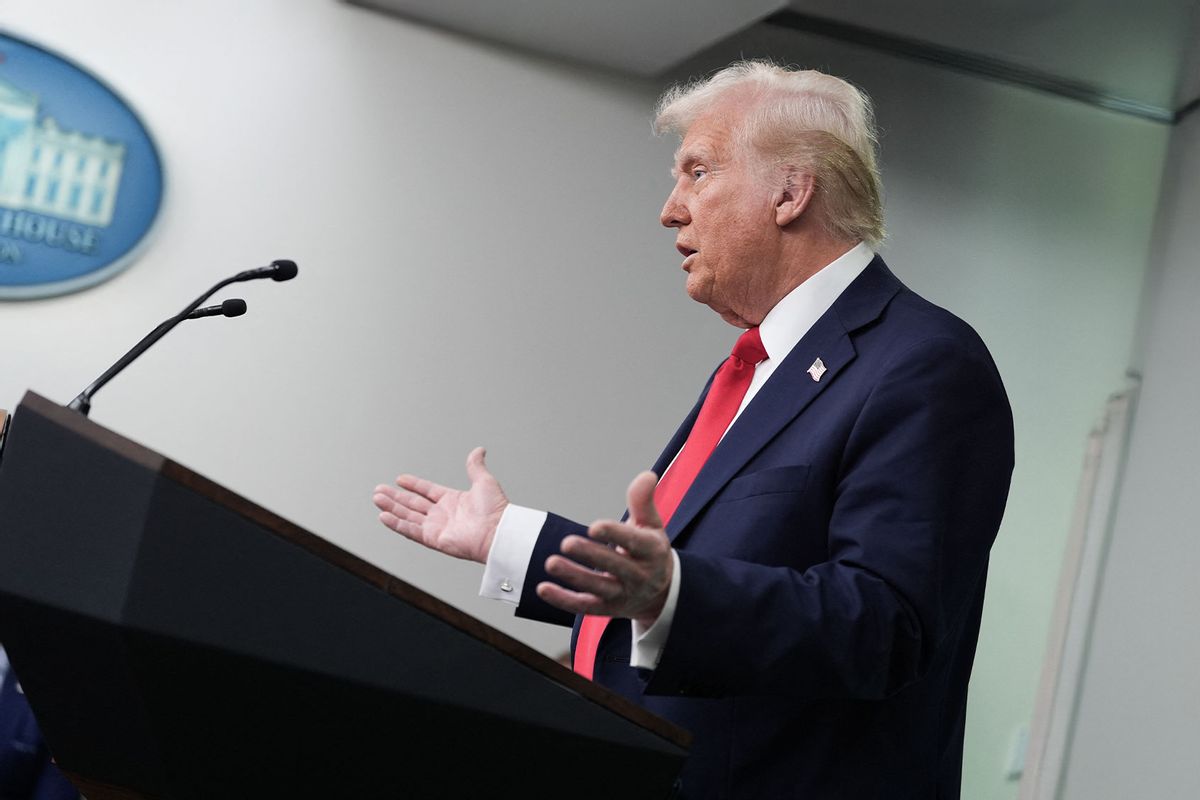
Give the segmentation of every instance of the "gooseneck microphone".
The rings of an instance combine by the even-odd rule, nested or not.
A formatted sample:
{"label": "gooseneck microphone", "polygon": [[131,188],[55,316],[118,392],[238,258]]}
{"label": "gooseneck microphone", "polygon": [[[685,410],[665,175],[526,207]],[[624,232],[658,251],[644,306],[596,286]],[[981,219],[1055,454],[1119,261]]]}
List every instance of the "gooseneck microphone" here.
{"label": "gooseneck microphone", "polygon": [[241,272],[231,278],[227,282],[237,282],[269,277],[275,281],[287,281],[297,276],[298,268],[294,261],[288,260],[275,260],[270,265]]}
{"label": "gooseneck microphone", "polygon": [[187,315],[186,319],[194,319],[203,317],[220,315],[227,317],[236,317],[245,314],[247,310],[247,305],[245,301],[239,298],[224,300],[220,305],[216,305],[197,309]]}
{"label": "gooseneck microphone", "polygon": [[201,304],[217,291],[232,283],[265,278],[281,281],[290,280],[298,274],[298,268],[293,260],[276,260],[267,266],[244,271],[221,281],[204,293],[180,312],[159,325],[136,344],[114,364],[72,400],[67,407],[86,416],[91,409],[91,398],[96,392],[178,324],[184,320],[210,316],[236,317],[246,313],[246,301],[239,299],[226,300],[221,305],[200,308]]}

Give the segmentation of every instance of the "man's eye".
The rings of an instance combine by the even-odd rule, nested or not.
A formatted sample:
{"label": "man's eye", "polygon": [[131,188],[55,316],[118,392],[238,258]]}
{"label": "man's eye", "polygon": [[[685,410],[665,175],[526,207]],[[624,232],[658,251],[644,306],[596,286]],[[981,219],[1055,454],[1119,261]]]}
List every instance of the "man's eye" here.
{"label": "man's eye", "polygon": [[694,180],[699,180],[707,174],[707,170],[703,168],[693,168],[691,171],[691,175]]}

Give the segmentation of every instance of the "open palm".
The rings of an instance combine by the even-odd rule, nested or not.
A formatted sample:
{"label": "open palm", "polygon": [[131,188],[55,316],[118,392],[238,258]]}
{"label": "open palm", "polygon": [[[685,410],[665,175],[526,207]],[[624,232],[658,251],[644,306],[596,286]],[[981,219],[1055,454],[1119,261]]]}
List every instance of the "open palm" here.
{"label": "open palm", "polygon": [[440,552],[459,558],[486,562],[498,523],[508,502],[506,495],[486,466],[484,448],[476,448],[468,455],[466,467],[471,486],[465,491],[453,489],[413,475],[403,474],[396,478],[396,486],[381,485],[376,487],[373,501],[380,511],[379,518],[381,523],[404,536]]}

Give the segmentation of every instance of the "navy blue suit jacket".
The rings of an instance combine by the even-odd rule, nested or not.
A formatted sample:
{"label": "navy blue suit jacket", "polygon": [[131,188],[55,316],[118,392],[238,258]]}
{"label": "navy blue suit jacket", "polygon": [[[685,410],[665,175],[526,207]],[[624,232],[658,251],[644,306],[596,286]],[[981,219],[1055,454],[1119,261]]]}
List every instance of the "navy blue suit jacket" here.
{"label": "navy blue suit jacket", "polygon": [[[627,620],[610,624],[600,645],[595,680],[694,732],[694,748],[683,775],[684,798],[833,798],[846,799],[958,798],[968,680],[977,640],[989,550],[1001,521],[1013,464],[1013,429],[1009,403],[992,359],[976,333],[962,321],[909,291],[877,256],[794,348],[718,445],[667,525],[682,566],[677,612],[659,665],[653,672],[629,667],[630,629]],[[545,576],[544,559],[581,526],[550,514],[534,551],[518,615],[569,624],[572,618],[539,601],[533,589]],[[685,440],[698,410],[697,403],[653,468],[660,475]],[[819,356],[828,370],[817,382],[806,371]]]}
{"label": "navy blue suit jacket", "polygon": [[79,795],[73,786],[54,765],[29,705],[20,690],[15,674],[10,669],[0,683],[0,800],[78,800]]}

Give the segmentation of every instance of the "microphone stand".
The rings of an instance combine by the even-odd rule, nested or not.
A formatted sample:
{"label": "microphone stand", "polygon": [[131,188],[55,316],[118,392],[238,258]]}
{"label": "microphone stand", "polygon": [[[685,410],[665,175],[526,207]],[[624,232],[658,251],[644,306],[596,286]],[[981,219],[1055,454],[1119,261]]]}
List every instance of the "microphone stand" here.
{"label": "microphone stand", "polygon": [[266,277],[271,277],[276,280],[287,280],[296,275],[296,267],[293,261],[274,261],[271,266],[242,272],[221,281],[199,297],[178,314],[160,324],[136,344],[114,364],[73,399],[66,407],[87,416],[90,411],[92,396],[110,380],[178,324],[184,320],[214,293],[232,283]]}

